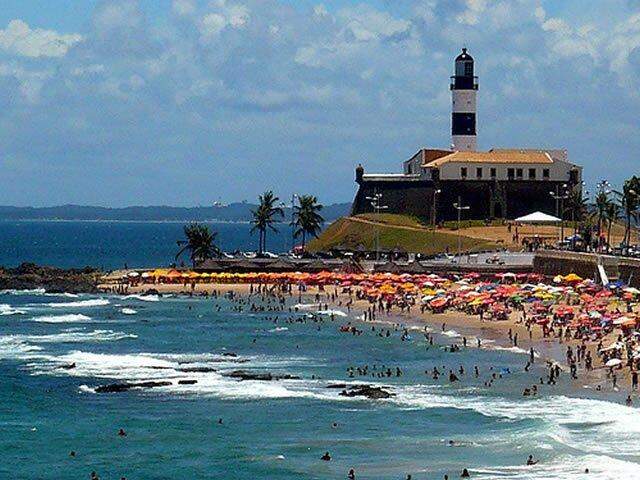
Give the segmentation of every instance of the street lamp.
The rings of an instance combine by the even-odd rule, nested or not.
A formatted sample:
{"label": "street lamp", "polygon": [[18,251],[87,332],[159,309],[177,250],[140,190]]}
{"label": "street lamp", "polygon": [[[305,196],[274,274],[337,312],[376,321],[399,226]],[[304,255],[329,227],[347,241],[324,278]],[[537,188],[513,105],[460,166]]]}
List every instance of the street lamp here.
{"label": "street lamp", "polygon": [[295,201],[298,197],[299,198],[297,194],[293,193],[291,199],[291,252],[293,253],[295,246],[295,235],[294,214]]}
{"label": "street lamp", "polygon": [[457,251],[458,263],[460,263],[461,247],[461,237],[460,233],[461,223],[461,214],[463,210],[469,210],[471,206],[463,206],[461,201],[461,197],[458,195],[458,202],[454,203],[453,206],[457,211],[457,228],[458,232]]}
{"label": "street lamp", "polygon": [[597,191],[595,202],[598,209],[598,230],[597,249],[600,250],[600,246],[602,235],[602,227],[603,213],[605,213],[600,210],[600,206],[598,204],[599,196],[600,198],[603,194],[606,200],[611,192],[610,187],[610,183],[606,180],[602,180],[596,185]]}
{"label": "street lamp", "polygon": [[436,226],[436,205],[437,195],[441,193],[443,191],[440,189],[435,189],[433,193],[432,214],[432,221],[433,231],[435,234]]}
{"label": "street lamp", "polygon": [[560,218],[559,243],[561,243],[564,239],[564,222],[563,201],[569,198],[568,185],[566,184],[562,184],[563,192],[561,195],[560,191],[560,186],[556,184],[556,192],[550,191],[549,194],[555,199],[556,203],[556,216]]}
{"label": "street lamp", "polygon": [[[376,188],[372,197],[364,197],[371,202],[370,203],[373,208],[375,213],[379,214],[381,210],[385,210],[389,208],[387,205],[381,205],[382,197],[382,193],[378,193]],[[377,224],[375,230],[376,234],[375,236],[376,254],[376,262],[380,261],[379,260],[379,227]]]}

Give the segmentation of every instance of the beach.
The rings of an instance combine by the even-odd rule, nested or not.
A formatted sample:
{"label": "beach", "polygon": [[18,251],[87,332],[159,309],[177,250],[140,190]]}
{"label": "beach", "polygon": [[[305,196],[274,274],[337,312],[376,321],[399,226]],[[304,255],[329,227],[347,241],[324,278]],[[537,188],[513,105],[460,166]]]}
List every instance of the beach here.
{"label": "beach", "polygon": [[[479,338],[483,348],[506,350],[529,357],[532,347],[537,358],[544,362],[552,362],[561,366],[564,371],[569,371],[565,349],[570,346],[574,349],[583,342],[576,339],[563,339],[544,337],[541,328],[528,328],[522,321],[521,312],[513,311],[503,320],[483,320],[477,315],[471,315],[456,311],[446,311],[442,313],[421,312],[416,307],[412,311],[402,312],[393,310],[388,314],[378,315],[372,322],[386,325],[399,326],[421,332],[438,332],[460,343],[465,337],[470,348],[476,347]],[[574,387],[577,392],[583,389],[598,390],[598,394],[608,393],[610,397],[622,402],[631,393],[630,372],[625,370],[619,372],[619,388],[611,388],[610,381],[607,377],[607,370],[602,364],[590,371],[580,371],[580,378],[574,382]],[[175,294],[189,296],[207,296],[232,293],[241,297],[249,297],[257,285],[224,283],[220,284],[198,283],[192,288],[183,284],[154,284],[151,288],[161,294]],[[289,296],[307,304],[317,303],[319,307],[346,311],[344,305],[355,296],[339,292],[341,289],[329,287],[325,288],[309,287],[306,292],[298,294],[293,293]],[[370,302],[361,299],[354,301],[350,308],[350,320],[363,319],[365,312],[371,308]],[[141,284],[129,287],[130,294],[143,294],[149,290],[149,285]],[[604,343],[616,342],[616,333],[611,333],[603,338]],[[595,356],[597,342],[587,342],[587,349]],[[515,346],[509,335],[519,337],[519,343]],[[319,305],[316,300],[319,295],[320,299]]]}
{"label": "beach", "polygon": [[[180,285],[133,285],[121,294],[52,293],[42,289],[0,291],[0,368],[6,381],[0,384],[0,400],[11,416],[2,417],[0,476],[23,478],[83,478],[94,470],[100,478],[156,478],[160,468],[166,477],[203,479],[227,475],[231,478],[284,479],[296,477],[325,479],[346,478],[352,468],[357,479],[419,478],[428,479],[458,478],[465,467],[475,479],[507,478],[632,478],[640,460],[634,446],[640,439],[640,412],[624,403],[627,391],[621,378],[618,393],[605,382],[599,392],[581,366],[577,380],[572,380],[560,347],[556,353],[564,368],[553,384],[546,383],[550,368],[545,361],[555,355],[558,342],[532,337],[538,355],[527,369],[529,340],[522,332],[517,349],[510,343],[507,330],[519,328],[517,316],[500,322],[452,312],[441,314],[396,306],[369,319],[372,305],[352,288],[350,294],[333,286],[313,287],[299,293],[292,286],[228,284]],[[530,454],[540,463],[526,466]]]}

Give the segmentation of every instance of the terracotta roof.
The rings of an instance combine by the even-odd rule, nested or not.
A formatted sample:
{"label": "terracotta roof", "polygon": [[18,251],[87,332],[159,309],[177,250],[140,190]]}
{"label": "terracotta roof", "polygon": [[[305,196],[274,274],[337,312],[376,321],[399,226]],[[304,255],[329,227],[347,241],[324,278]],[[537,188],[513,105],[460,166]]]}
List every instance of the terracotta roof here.
{"label": "terracotta roof", "polygon": [[490,151],[486,152],[464,151],[459,151],[424,164],[421,166],[429,168],[438,167],[447,163],[481,163],[504,164],[550,164],[554,163],[551,157],[546,152],[532,151],[520,151],[515,150],[511,151]]}

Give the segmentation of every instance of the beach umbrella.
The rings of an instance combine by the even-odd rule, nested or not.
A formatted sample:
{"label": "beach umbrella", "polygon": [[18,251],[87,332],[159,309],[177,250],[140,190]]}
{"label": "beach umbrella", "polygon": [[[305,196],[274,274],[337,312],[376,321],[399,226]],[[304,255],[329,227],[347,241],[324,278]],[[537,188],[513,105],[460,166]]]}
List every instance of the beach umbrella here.
{"label": "beach umbrella", "polygon": [[622,360],[615,358],[613,359],[608,360],[605,365],[607,367],[614,367],[618,366],[622,364]]}

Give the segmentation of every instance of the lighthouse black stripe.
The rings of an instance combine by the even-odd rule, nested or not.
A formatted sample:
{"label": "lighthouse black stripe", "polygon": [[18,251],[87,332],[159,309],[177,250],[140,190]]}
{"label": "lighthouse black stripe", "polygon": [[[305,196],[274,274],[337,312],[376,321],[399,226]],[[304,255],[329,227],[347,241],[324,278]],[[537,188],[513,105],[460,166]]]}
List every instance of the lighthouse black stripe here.
{"label": "lighthouse black stripe", "polygon": [[452,135],[476,135],[476,120],[475,113],[452,113]]}

